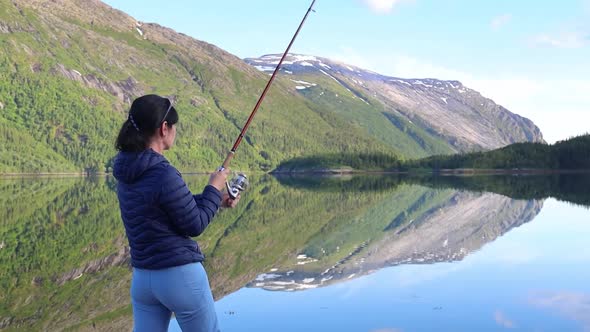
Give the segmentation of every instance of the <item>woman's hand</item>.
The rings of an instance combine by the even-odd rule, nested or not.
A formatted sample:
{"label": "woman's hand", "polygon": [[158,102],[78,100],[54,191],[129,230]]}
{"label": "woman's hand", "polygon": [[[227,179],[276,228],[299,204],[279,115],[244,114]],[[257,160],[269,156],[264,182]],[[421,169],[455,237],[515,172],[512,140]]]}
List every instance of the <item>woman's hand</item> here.
{"label": "woman's hand", "polygon": [[210,175],[209,182],[208,184],[211,185],[220,191],[222,191],[225,189],[227,178],[230,173],[229,168],[225,168],[224,170],[219,170],[215,172]]}
{"label": "woman's hand", "polygon": [[223,192],[222,200],[221,205],[222,208],[234,208],[238,203],[241,197],[242,196],[238,193],[237,197],[234,200],[227,192]]}

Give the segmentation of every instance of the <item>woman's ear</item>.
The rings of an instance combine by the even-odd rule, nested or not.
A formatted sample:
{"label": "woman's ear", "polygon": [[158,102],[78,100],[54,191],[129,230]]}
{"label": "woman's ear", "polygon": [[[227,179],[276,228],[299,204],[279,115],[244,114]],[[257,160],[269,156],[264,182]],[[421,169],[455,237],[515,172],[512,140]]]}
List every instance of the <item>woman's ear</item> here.
{"label": "woman's ear", "polygon": [[167,121],[165,121],[160,125],[159,132],[161,136],[166,137],[168,134],[169,129],[167,125]]}

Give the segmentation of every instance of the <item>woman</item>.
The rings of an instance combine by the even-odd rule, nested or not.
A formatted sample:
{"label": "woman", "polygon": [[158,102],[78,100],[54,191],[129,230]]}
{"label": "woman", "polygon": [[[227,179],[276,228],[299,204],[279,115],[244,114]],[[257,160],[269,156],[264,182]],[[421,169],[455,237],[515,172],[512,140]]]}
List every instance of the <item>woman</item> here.
{"label": "woman", "polygon": [[121,213],[130,247],[133,270],[131,290],[134,324],[134,332],[167,331],[172,311],[183,331],[219,331],[218,323],[208,279],[202,264],[204,257],[197,243],[190,238],[200,235],[211,221],[220,207],[234,207],[240,197],[232,200],[223,191],[229,170],[217,171],[210,176],[208,184],[200,195],[192,195],[180,174],[161,154],[173,145],[176,134],[176,124],[179,118],[177,112],[168,99],[155,95],[145,95],[133,101],[128,117],[117,136],[116,147],[119,151],[114,164],[114,175],[118,182],[117,191]]}

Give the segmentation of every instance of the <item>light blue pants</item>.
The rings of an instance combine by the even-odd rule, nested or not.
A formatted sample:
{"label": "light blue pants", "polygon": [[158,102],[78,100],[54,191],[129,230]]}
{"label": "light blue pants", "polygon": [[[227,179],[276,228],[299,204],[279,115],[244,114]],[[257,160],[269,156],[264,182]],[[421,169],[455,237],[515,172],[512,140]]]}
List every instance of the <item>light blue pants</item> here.
{"label": "light blue pants", "polygon": [[131,297],[133,309],[134,332],[166,332],[170,323],[171,313],[173,312],[183,332],[219,332],[217,317],[214,306],[214,302],[206,272],[201,263],[193,263],[160,270],[149,270],[134,268],[131,286]]}

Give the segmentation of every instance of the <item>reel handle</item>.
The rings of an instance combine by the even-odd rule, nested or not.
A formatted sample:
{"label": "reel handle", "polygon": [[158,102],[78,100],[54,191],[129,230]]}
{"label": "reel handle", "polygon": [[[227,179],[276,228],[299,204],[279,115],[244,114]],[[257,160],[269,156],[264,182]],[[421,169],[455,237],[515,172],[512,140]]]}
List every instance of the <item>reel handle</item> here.
{"label": "reel handle", "polygon": [[229,195],[232,199],[236,199],[240,192],[240,190],[236,188],[234,188],[232,187],[228,181],[226,181],[226,188]]}
{"label": "reel handle", "polygon": [[232,199],[236,199],[238,195],[248,187],[249,183],[247,176],[243,173],[238,173],[234,175],[234,176],[230,181],[226,181],[226,186],[228,193]]}

